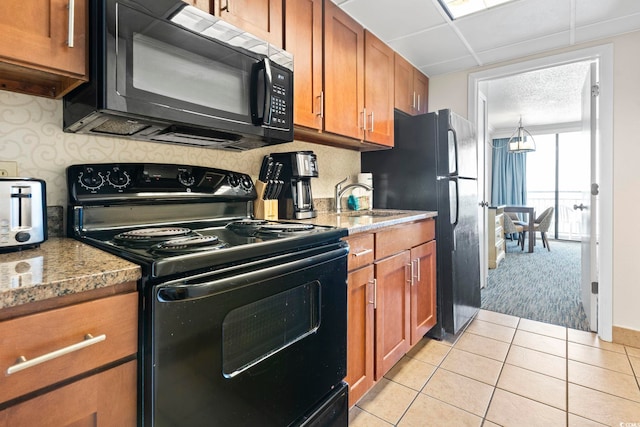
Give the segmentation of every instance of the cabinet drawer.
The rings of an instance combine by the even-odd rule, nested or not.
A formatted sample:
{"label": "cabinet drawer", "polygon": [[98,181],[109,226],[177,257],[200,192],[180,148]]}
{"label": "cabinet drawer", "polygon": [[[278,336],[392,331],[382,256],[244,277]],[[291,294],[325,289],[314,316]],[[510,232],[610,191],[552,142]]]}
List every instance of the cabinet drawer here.
{"label": "cabinet drawer", "polygon": [[409,249],[418,245],[434,239],[435,237],[435,220],[429,218],[429,220],[392,227],[375,233],[375,255],[376,259],[381,259],[404,250]]}
{"label": "cabinet drawer", "polygon": [[[138,298],[137,293],[127,293],[0,322],[0,366],[2,370],[0,377],[0,402],[6,401],[134,354],[137,352]],[[69,352],[24,369],[12,372],[18,365],[18,358],[22,356],[29,361],[68,348],[74,345]],[[95,338],[90,341],[85,340],[88,333]],[[83,348],[81,344],[89,344]]]}
{"label": "cabinet drawer", "polygon": [[361,267],[372,263],[374,259],[374,238],[373,234],[362,234],[344,239],[349,243],[350,249],[348,260],[348,270],[351,271]]}

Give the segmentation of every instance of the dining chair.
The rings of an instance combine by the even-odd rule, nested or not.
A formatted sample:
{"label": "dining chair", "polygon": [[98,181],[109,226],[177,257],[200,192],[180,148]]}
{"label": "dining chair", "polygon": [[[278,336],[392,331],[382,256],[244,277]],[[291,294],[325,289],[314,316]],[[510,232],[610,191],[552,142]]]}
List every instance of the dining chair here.
{"label": "dining chair", "polygon": [[510,215],[503,215],[503,230],[506,235],[517,234],[518,240],[518,244],[524,251],[524,227],[521,225],[515,224]]}
{"label": "dining chair", "polygon": [[[553,217],[554,207],[549,207],[542,212],[539,216],[537,216],[534,222],[534,236],[529,236],[535,240],[535,233],[540,231],[543,247],[548,249],[550,251],[549,243],[546,235],[550,227]],[[524,235],[526,234],[527,224],[524,224],[523,240],[524,242]]]}

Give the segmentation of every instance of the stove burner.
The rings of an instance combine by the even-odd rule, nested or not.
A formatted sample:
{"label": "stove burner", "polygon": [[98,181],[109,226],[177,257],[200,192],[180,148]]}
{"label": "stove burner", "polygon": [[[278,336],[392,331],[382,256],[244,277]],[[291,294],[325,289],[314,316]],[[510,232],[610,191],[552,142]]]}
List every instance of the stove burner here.
{"label": "stove burner", "polygon": [[114,236],[114,239],[125,241],[148,241],[152,239],[164,239],[188,235],[191,231],[191,229],[179,227],[164,227],[162,228],[148,228],[131,230]]}
{"label": "stove burner", "polygon": [[217,236],[204,236],[198,235],[189,237],[173,239],[155,245],[149,250],[153,253],[170,253],[174,254],[179,253],[186,253],[202,251],[208,251],[220,249],[229,246],[224,242],[220,241]]}
{"label": "stove burner", "polygon": [[263,226],[262,226],[257,230],[256,235],[260,237],[267,238],[274,238],[286,236],[290,236],[298,233],[302,234],[309,231],[313,230],[314,226],[311,224],[268,224]]}

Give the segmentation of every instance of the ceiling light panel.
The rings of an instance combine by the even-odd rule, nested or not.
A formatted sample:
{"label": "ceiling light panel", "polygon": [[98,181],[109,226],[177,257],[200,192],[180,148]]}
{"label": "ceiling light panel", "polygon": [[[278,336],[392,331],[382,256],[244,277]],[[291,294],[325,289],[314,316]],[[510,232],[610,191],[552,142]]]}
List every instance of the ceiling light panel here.
{"label": "ceiling light panel", "polygon": [[515,0],[439,0],[452,19],[456,19],[468,15],[479,12],[498,5],[510,2]]}

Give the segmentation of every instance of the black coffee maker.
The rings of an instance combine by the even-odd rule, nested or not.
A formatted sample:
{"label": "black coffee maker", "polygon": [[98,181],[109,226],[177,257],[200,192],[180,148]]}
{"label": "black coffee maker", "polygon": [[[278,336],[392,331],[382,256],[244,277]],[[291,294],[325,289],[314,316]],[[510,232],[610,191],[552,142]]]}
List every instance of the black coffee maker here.
{"label": "black coffee maker", "polygon": [[298,152],[274,153],[270,154],[274,161],[282,163],[282,168],[280,178],[284,183],[284,187],[278,199],[278,217],[284,219],[306,219],[316,217],[317,213],[314,206],[311,188],[311,178],[318,177],[317,157],[312,151],[296,151]]}

